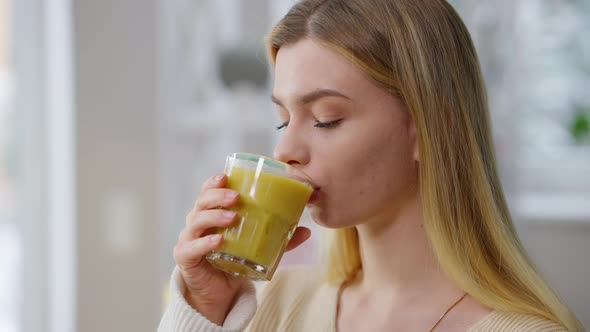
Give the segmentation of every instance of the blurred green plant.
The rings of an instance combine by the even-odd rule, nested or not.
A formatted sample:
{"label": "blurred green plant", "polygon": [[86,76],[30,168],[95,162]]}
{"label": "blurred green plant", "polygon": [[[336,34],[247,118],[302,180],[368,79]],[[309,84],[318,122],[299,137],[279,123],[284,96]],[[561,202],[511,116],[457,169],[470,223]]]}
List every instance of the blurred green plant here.
{"label": "blurred green plant", "polygon": [[589,140],[590,136],[590,108],[578,107],[570,124],[570,132],[572,136],[577,144],[581,144]]}

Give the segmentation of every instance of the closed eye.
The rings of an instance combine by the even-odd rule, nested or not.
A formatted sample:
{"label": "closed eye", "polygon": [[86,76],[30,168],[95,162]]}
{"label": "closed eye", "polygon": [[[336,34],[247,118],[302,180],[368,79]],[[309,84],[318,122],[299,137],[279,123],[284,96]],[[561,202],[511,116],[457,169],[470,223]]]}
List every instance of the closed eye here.
{"label": "closed eye", "polygon": [[[336,120],[328,122],[324,122],[316,121],[316,123],[314,126],[314,127],[319,128],[331,128],[337,126],[342,120],[343,119],[339,119],[337,120]],[[289,121],[287,121],[276,127],[276,130],[280,130],[285,128],[289,125]]]}
{"label": "closed eye", "polygon": [[290,121],[287,121],[285,122],[279,126],[276,127],[277,130],[280,130],[288,126],[289,122]]}
{"label": "closed eye", "polygon": [[339,124],[342,120],[343,119],[340,119],[336,120],[328,122],[323,122],[317,121],[314,127],[319,128],[329,128],[334,127]]}

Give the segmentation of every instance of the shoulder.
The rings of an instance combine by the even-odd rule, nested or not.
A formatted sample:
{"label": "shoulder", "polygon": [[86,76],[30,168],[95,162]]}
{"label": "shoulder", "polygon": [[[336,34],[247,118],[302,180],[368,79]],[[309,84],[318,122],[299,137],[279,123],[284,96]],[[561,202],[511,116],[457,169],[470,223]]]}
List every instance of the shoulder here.
{"label": "shoulder", "polygon": [[538,316],[508,312],[493,311],[473,326],[466,332],[494,332],[498,331],[509,332],[568,332],[565,328],[554,322]]}

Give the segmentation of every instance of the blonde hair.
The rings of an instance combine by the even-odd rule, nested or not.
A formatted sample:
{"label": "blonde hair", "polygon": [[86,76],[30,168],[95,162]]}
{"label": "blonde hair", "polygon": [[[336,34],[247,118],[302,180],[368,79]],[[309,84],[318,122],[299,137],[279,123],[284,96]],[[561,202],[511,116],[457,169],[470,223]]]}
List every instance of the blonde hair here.
{"label": "blonde hair", "polygon": [[[442,0],[417,1],[413,0],[306,0],[296,4],[271,32],[267,41],[268,54],[273,64],[281,46],[294,43],[305,37],[309,37],[338,52],[360,68],[384,89],[404,101],[416,124],[421,155],[419,171],[421,196],[426,231],[432,247],[442,268],[457,285],[481,303],[495,310],[537,315],[561,324],[571,331],[583,331],[581,325],[534,268],[519,239],[511,219],[497,172],[492,140],[486,91],[472,40],[460,17],[448,3]],[[356,228],[330,230],[332,238],[328,253],[328,280],[337,283],[349,280],[361,267]]]}

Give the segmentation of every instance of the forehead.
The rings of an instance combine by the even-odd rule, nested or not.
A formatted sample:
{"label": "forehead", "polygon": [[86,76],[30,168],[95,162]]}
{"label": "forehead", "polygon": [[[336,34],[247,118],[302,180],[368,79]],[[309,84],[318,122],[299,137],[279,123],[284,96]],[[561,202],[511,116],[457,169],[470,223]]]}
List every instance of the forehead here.
{"label": "forehead", "polygon": [[307,38],[295,43],[281,47],[277,55],[275,67],[275,81],[273,94],[278,97],[286,97],[303,94],[316,89],[332,89],[351,94],[357,89],[362,88],[370,82],[358,68],[337,52],[311,39]]}

